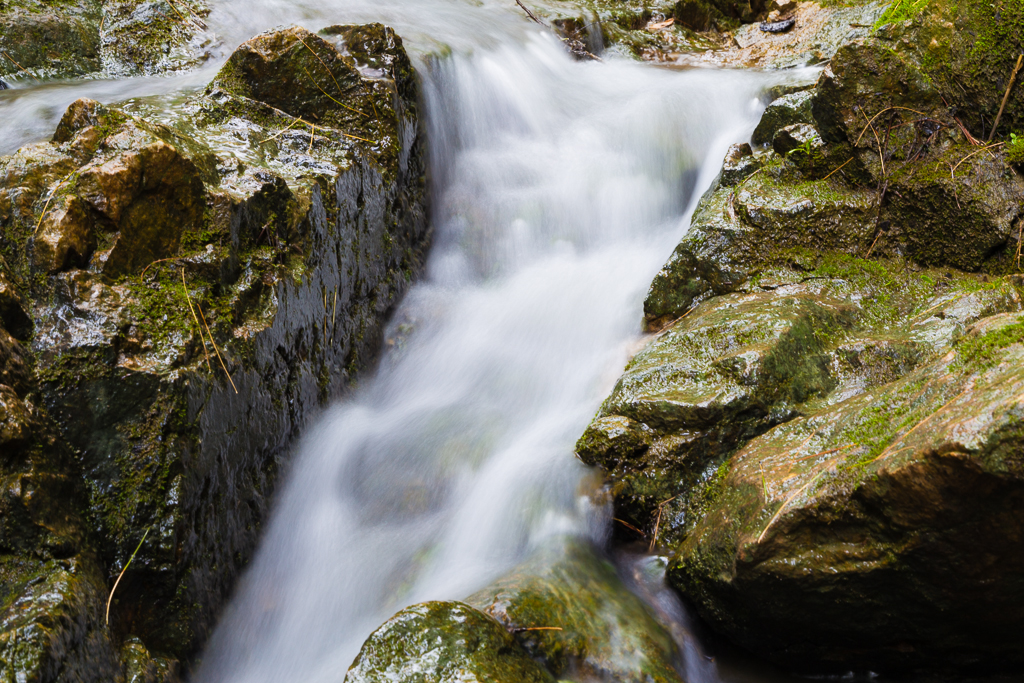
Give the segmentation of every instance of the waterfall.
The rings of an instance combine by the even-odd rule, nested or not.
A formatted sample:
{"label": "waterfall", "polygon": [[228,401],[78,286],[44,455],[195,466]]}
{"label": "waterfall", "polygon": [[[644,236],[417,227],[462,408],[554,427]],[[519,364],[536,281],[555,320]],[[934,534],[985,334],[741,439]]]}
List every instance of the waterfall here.
{"label": "waterfall", "polygon": [[463,598],[508,570],[551,534],[578,534],[600,540],[607,532],[607,510],[593,507],[586,495],[595,479],[573,456],[573,444],[614,382],[638,337],[642,301],[649,283],[683,233],[694,197],[710,183],[729,144],[748,137],[760,111],[756,98],[766,79],[758,74],[714,71],[671,71],[615,59],[600,63],[573,63],[553,38],[534,33],[432,59],[422,68],[434,189],[435,244],[424,280],[417,284],[394,318],[382,367],[349,400],[327,412],[301,443],[258,554],[203,659],[200,681],[339,681],[367,635],[395,611],[418,600]]}
{"label": "waterfall", "polygon": [[381,21],[397,27],[420,66],[430,146],[435,243],[425,274],[393,317],[381,366],[347,400],[324,413],[296,447],[261,546],[200,663],[200,682],[339,682],[368,633],[402,607],[426,599],[461,599],[513,567],[551,535],[577,534],[601,542],[608,534],[609,511],[591,502],[596,476],[573,457],[573,446],[639,341],[641,307],[648,285],[686,229],[696,199],[712,181],[729,144],[747,139],[763,107],[758,95],[779,77],[751,72],[663,69],[611,56],[602,62],[574,63],[555,38],[527,22],[511,2],[446,0],[331,0],[311,2],[220,0],[208,21],[221,40],[208,67],[184,76],[53,84],[11,91],[0,102],[0,112],[10,124],[0,154],[45,135],[71,100],[86,96],[112,102],[138,96],[165,107],[203,85],[234,46],[262,29],[294,22],[315,30],[331,24]]}

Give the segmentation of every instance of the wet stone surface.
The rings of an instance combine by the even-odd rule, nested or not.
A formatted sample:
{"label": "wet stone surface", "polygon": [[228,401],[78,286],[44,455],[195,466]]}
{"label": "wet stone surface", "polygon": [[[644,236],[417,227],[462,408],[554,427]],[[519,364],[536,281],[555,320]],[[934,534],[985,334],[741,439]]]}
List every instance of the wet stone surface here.
{"label": "wet stone surface", "polygon": [[[31,145],[0,161],[0,458],[1,508],[0,676],[50,679],[58,669],[80,681],[177,680],[204,639],[253,549],[290,442],[326,402],[344,393],[374,360],[386,318],[418,273],[431,237],[426,220],[425,157],[419,126],[416,78],[399,38],[388,27],[332,26],[322,37],[297,27],[264,34],[241,46],[209,87],[157,122],[88,100],[70,106],[51,141]],[[328,70],[315,78],[331,95],[291,87],[317,68]],[[104,608],[108,591],[137,546],[137,553],[111,601],[108,627]],[[55,562],[68,576],[41,599],[39,581],[56,581]],[[360,71],[368,61],[384,67],[372,78]]]}

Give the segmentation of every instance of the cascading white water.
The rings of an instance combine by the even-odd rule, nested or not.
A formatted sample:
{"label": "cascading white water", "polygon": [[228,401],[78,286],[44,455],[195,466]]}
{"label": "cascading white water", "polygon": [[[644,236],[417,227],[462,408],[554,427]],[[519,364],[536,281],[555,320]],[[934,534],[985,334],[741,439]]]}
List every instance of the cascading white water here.
{"label": "cascading white water", "polygon": [[[761,110],[756,96],[770,82],[764,74],[715,71],[669,71],[616,58],[599,63],[573,63],[556,40],[527,23],[511,2],[444,0],[330,0],[309,5],[285,0],[218,3],[209,21],[228,47],[272,25],[295,22],[314,30],[326,25],[376,20],[395,25],[419,60],[442,43],[454,49],[422,70],[431,154],[436,240],[423,281],[415,286],[392,323],[392,342],[379,369],[349,400],[327,412],[301,442],[258,554],[203,658],[197,680],[212,682],[339,682],[368,633],[402,606],[425,599],[461,599],[521,561],[538,542],[553,534],[580,534],[600,540],[607,532],[607,513],[588,504],[588,470],[573,458],[573,444],[606,394],[638,337],[642,299],[651,280],[683,233],[697,191],[709,185],[729,144],[747,138]],[[55,108],[85,94],[105,100],[184,89],[208,80],[210,68],[195,76],[39,89],[0,101],[0,111],[22,121],[19,143],[39,134],[26,122],[34,108]]]}
{"label": "cascading white water", "polygon": [[707,187],[728,145],[749,135],[759,110],[756,96],[765,79],[751,74],[705,71],[673,72],[617,60],[585,64],[571,62],[554,39],[535,35],[455,54],[426,71],[425,88],[435,191],[436,243],[425,280],[414,288],[395,321],[412,329],[355,397],[328,413],[303,441],[259,554],[203,660],[200,681],[339,681],[368,633],[404,605],[427,599],[462,599],[520,561],[538,541],[552,534],[572,533],[602,537],[608,520],[583,496],[588,471],[573,458],[573,444],[613,382],[638,334],[642,297],[681,234],[693,187]]}

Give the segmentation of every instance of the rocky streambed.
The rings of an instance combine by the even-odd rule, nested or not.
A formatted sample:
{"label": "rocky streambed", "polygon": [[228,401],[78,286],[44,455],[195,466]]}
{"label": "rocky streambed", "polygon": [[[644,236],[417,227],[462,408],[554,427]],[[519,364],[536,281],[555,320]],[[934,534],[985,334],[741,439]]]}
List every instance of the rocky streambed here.
{"label": "rocky streambed", "polygon": [[[1024,36],[1024,14],[1018,6],[932,0],[928,3],[836,7],[680,2],[657,8],[594,4],[583,13],[543,4],[539,15],[566,35],[616,46],[656,61],[782,67],[825,62],[821,73],[776,90],[750,142],[737,140],[643,303],[645,340],[576,446],[577,456],[607,476],[598,500],[614,508],[613,544],[642,543],[656,553],[670,585],[714,631],[758,656],[796,673],[973,674],[1019,672],[1024,624],[1024,457],[1020,443],[1024,379],[1024,283],[1020,266],[1024,195],[1021,171],[1024,88],[1011,79]],[[376,25],[274,30],[240,46],[210,85],[172,112],[146,115],[81,99],[69,108],[52,138],[0,159],[0,465],[4,486],[0,539],[0,679],[175,681],[193,660],[254,548],[286,449],[320,407],[347,391],[381,348],[383,323],[422,265],[430,237],[416,75],[394,31]],[[587,541],[555,539],[519,569],[460,602],[427,602],[402,610],[369,637],[345,680],[682,681],[686,670],[678,629]],[[4,20],[82,37],[75,61],[25,50],[9,57],[35,76],[163,68],[92,33],[103,8],[25,7]],[[168,63],[201,45],[202,9],[181,5],[193,17],[162,38]],[[757,35],[757,21],[795,12],[799,34]]]}

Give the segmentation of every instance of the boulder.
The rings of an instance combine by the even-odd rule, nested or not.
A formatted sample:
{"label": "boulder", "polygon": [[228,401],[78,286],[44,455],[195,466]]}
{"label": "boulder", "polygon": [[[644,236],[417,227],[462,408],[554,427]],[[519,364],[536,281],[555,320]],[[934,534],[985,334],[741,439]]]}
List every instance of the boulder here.
{"label": "boulder", "polygon": [[513,633],[521,646],[557,677],[629,683],[678,683],[682,680],[675,669],[680,654],[671,636],[651,615],[646,605],[626,588],[612,566],[583,541],[568,540],[548,545],[512,573],[467,599],[468,603],[490,615]]}
{"label": "boulder", "polygon": [[532,660],[505,628],[491,617],[465,604],[458,602],[428,602],[406,608],[387,621],[367,639],[345,677],[345,683],[383,683],[392,681],[415,680],[426,683],[554,683],[554,678],[541,666]]}
{"label": "boulder", "polygon": [[[71,664],[76,656],[108,658],[120,672],[110,676],[104,663],[75,676],[82,681],[118,680],[125,670],[154,681],[184,675],[254,549],[281,463],[299,432],[324,405],[347,391],[379,351],[386,318],[418,273],[431,237],[426,218],[426,162],[418,112],[416,78],[398,35],[384,26],[334,27],[322,37],[294,28],[265,34],[242,46],[207,90],[192,95],[159,124],[86,99],[69,106],[52,139],[0,159],[0,249],[5,267],[0,285],[0,316],[25,342],[0,336],[1,385],[4,439],[19,446],[5,451],[0,467],[0,560],[12,568],[0,611],[35,601],[36,562],[75,561],[102,600],[68,598],[66,610],[75,628],[25,645],[0,625],[0,666],[29,681]],[[330,98],[314,87],[297,96],[293,89],[321,59],[331,65]],[[37,629],[62,616],[41,602],[34,618],[17,629]],[[118,585],[106,627],[105,598],[137,547],[139,551]],[[256,75],[236,66],[257,52],[265,59]],[[388,67],[388,75],[363,76],[368,61]],[[259,90],[258,77],[283,88]],[[348,88],[334,92],[334,79]]]}
{"label": "boulder", "polygon": [[949,353],[892,381],[816,412],[802,416],[750,441],[724,465],[715,494],[707,496],[707,511],[678,548],[670,575],[712,625],[748,648],[790,668],[807,669],[809,661],[837,671],[853,665],[862,670],[901,671],[949,666],[977,672],[1018,668],[1023,660],[1016,635],[1024,626],[1024,555],[1017,540],[1024,536],[1024,469],[1020,399],[1024,385],[1024,327],[1020,313],[991,316],[972,325]]}
{"label": "boulder", "polygon": [[65,196],[54,202],[52,208],[48,206],[33,240],[33,249],[32,260],[34,268],[48,274],[52,274],[74,267],[82,267],[87,264],[96,246],[96,234],[93,217],[86,203],[76,196]]}

